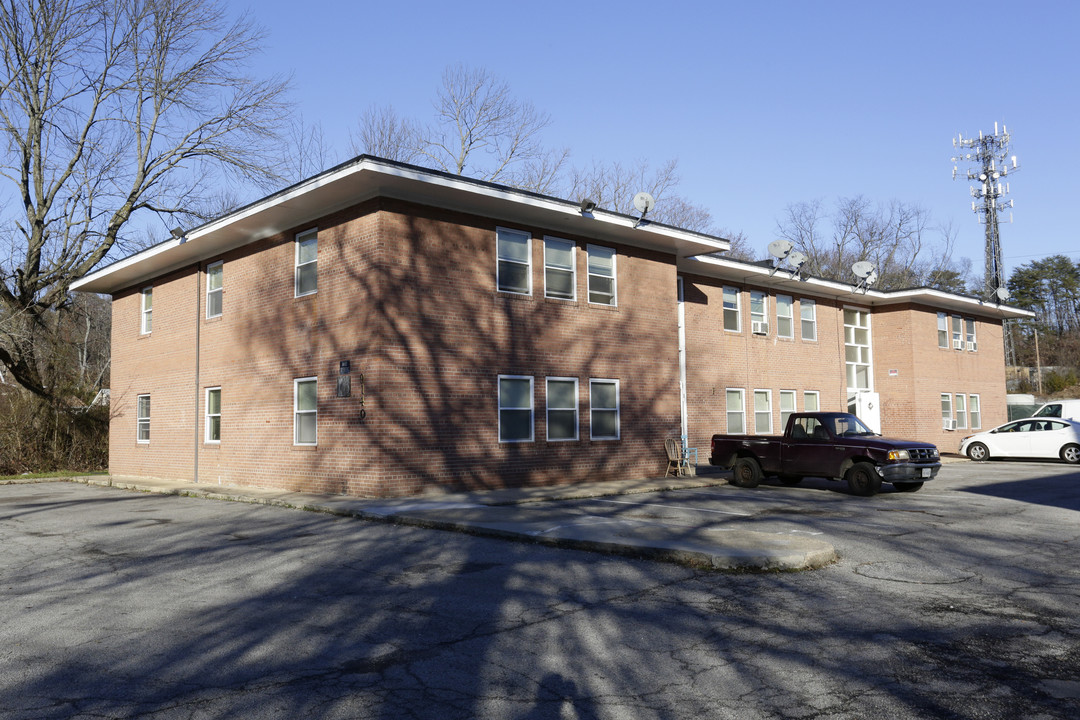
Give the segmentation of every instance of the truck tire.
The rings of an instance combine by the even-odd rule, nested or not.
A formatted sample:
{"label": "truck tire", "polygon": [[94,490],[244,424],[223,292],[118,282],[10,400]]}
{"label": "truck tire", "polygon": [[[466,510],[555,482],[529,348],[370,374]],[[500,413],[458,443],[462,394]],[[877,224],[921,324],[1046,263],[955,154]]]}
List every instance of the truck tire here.
{"label": "truck tire", "polygon": [[1080,445],[1074,444],[1066,444],[1060,451],[1060,458],[1067,463],[1074,464],[1080,463]]}
{"label": "truck tire", "polygon": [[900,492],[915,492],[922,488],[924,484],[923,482],[894,482],[893,485],[896,490]]}
{"label": "truck tire", "polygon": [[989,452],[987,446],[979,442],[975,442],[968,447],[966,453],[970,459],[977,461],[983,461],[989,459]]}
{"label": "truck tire", "polygon": [[734,464],[731,484],[744,488],[753,488],[758,486],[762,478],[762,472],[759,464],[753,457],[739,457]]}
{"label": "truck tire", "polygon": [[875,466],[868,462],[857,462],[846,473],[845,478],[851,492],[856,495],[863,496],[874,496],[880,489],[882,480]]}

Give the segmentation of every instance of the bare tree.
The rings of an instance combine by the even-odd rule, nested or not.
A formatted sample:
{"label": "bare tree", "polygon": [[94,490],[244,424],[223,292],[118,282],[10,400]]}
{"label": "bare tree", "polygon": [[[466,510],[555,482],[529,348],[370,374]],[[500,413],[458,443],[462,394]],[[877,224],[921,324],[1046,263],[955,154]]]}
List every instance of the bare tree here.
{"label": "bare tree", "polygon": [[278,79],[254,80],[246,76],[246,62],[260,48],[261,36],[245,18],[231,23],[215,0],[7,0],[0,5],[0,48],[3,64],[0,82],[0,130],[8,140],[1,159],[2,175],[14,185],[20,211],[5,219],[15,241],[12,255],[0,264],[0,360],[20,384],[43,398],[51,393],[35,343],[46,327],[46,314],[67,302],[69,283],[90,271],[124,238],[123,231],[135,216],[154,212],[167,218],[203,204],[217,177],[267,178],[272,139],[283,114],[285,84]]}
{"label": "bare tree", "polygon": [[320,123],[308,124],[302,114],[297,114],[286,122],[282,136],[280,157],[277,164],[277,173],[285,182],[297,182],[317,174],[332,165],[332,156]]}
{"label": "bare tree", "polygon": [[354,154],[366,153],[390,160],[409,163],[414,163],[419,159],[422,142],[422,130],[415,122],[399,116],[392,106],[370,106],[361,117],[355,134],[351,134],[351,146]]}

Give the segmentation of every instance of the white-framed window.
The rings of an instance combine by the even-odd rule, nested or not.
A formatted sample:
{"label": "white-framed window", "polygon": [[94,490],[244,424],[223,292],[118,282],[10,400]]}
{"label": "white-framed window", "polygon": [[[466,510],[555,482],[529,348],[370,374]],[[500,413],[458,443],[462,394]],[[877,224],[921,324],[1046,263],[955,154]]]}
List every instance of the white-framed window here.
{"label": "white-framed window", "polygon": [[547,440],[552,441],[570,441],[578,439],[579,426],[578,409],[578,378],[554,377],[547,377],[546,385]]}
{"label": "white-framed window", "polygon": [[872,389],[871,366],[870,325],[870,315],[868,311],[851,308],[844,308],[846,373],[848,392]]}
{"label": "white-framed window", "polygon": [[976,430],[981,428],[980,396],[976,394],[968,395],[968,408],[970,424],[970,429]]}
{"label": "white-framed window", "polygon": [[795,390],[780,390],[779,392],[781,431],[785,430],[787,427],[788,418],[797,411],[796,406],[797,395]]}
{"label": "white-framed window", "polygon": [[772,419],[771,390],[754,390],[754,408],[755,434],[772,434]]}
{"label": "white-framed window", "polygon": [[955,429],[953,414],[952,395],[947,393],[940,393],[942,425],[944,429]]}
{"label": "white-framed window", "polygon": [[533,376],[499,375],[498,380],[499,442],[532,442],[534,437]]}
{"label": "white-framed window", "polygon": [[801,328],[801,338],[805,341],[816,341],[816,301],[808,299],[800,299],[800,306]]}
{"label": "white-framed window", "polygon": [[616,268],[615,250],[609,248],[592,245],[587,245],[588,299],[589,303],[613,306],[617,305]]}
{"label": "white-framed window", "polygon": [[965,330],[966,350],[972,352],[977,351],[976,326],[974,318],[965,318]]}
{"label": "white-framed window", "polygon": [[531,235],[526,232],[497,227],[496,233],[497,241],[497,290],[503,292],[525,295],[531,295]]}
{"label": "white-framed window", "polygon": [[803,395],[804,399],[804,412],[820,412],[820,395],[819,391],[804,391]]}
{"label": "white-framed window", "polygon": [[223,261],[218,261],[207,266],[206,318],[221,317],[223,310]]}
{"label": "white-framed window", "polygon": [[295,296],[299,297],[316,293],[318,277],[317,266],[318,242],[318,231],[316,227],[296,235],[295,240]]}
{"label": "white-framed window", "polygon": [[206,388],[205,407],[205,442],[210,443],[220,443],[221,437],[221,387]]}
{"label": "white-framed window", "polygon": [[786,295],[776,295],[777,325],[777,336],[785,338],[794,338],[793,321],[793,297]]}
{"label": "white-framed window", "polygon": [[144,334],[151,334],[152,325],[153,287],[146,287],[141,292],[140,299],[141,305],[140,333]]}
{"label": "white-framed window", "polygon": [[737,332],[741,332],[740,292],[738,288],[723,286],[723,326],[725,331]]}
{"label": "white-framed window", "polygon": [[620,436],[620,414],[619,379],[590,379],[590,437],[594,440],[618,440]]}
{"label": "white-framed window", "polygon": [[744,392],[742,389],[734,389],[728,388],[726,394],[727,434],[745,434],[745,415]]}
{"label": "white-framed window", "polygon": [[751,329],[753,334],[764,335],[768,335],[768,318],[767,297],[765,293],[761,291],[750,291],[750,307]]}
{"label": "white-framed window", "polygon": [[149,443],[150,439],[150,411],[151,399],[149,394],[137,395],[137,443]]}
{"label": "white-framed window", "polygon": [[949,336],[948,317],[947,313],[941,312],[937,312],[937,324],[938,344],[939,348],[949,349]]}
{"label": "white-framed window", "polygon": [[572,300],[576,299],[575,243],[555,238],[544,237],[545,286],[545,297],[560,299]]}
{"label": "white-framed window", "polygon": [[967,421],[966,398],[964,394],[958,393],[955,396],[955,411],[956,429],[967,429]]}
{"label": "white-framed window", "polygon": [[962,318],[955,315],[951,316],[952,334],[952,345],[954,350],[963,350],[962,325]]}
{"label": "white-framed window", "polygon": [[294,445],[309,446],[317,446],[317,416],[318,412],[317,377],[294,379]]}

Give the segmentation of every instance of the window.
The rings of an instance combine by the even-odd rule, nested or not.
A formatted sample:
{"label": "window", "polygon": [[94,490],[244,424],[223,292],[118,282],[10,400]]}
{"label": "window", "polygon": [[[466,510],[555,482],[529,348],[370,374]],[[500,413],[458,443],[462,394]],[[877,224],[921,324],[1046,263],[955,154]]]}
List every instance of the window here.
{"label": "window", "polygon": [[793,338],[793,297],[785,295],[777,295],[776,299],[777,317],[777,336],[787,338]]}
{"label": "window", "polygon": [[981,429],[980,395],[969,395],[968,409],[970,424],[970,429]]}
{"label": "window", "polygon": [[615,254],[614,250],[607,248],[587,245],[588,261],[588,301],[592,303],[616,306],[616,287]]}
{"label": "window", "polygon": [[205,416],[205,439],[207,443],[219,443],[221,438],[221,387],[207,388],[206,393]]}
{"label": "window", "polygon": [[312,446],[317,445],[317,378],[311,377],[294,380],[294,444]]}
{"label": "window", "polygon": [[141,316],[140,327],[141,333],[147,334],[151,333],[152,325],[152,313],[153,291],[153,287],[149,287],[142,290],[141,295]]}
{"label": "window", "polygon": [[590,408],[591,412],[590,425],[591,439],[597,440],[612,439],[619,439],[620,435],[619,400],[619,381],[606,379],[590,379]]}
{"label": "window", "polygon": [[758,291],[750,291],[750,314],[753,334],[768,334],[767,309],[767,299],[765,293]]}
{"label": "window", "polygon": [[819,391],[806,391],[804,394],[804,412],[820,412]]}
{"label": "window", "polygon": [[142,443],[148,443],[150,440],[150,394],[137,395],[137,442]]}
{"label": "window", "polygon": [[575,265],[575,244],[568,241],[545,237],[544,242],[545,274],[545,297],[572,300],[576,298]]}
{"label": "window", "polygon": [[207,266],[207,285],[206,312],[207,318],[217,317],[222,315],[223,305],[223,262],[220,261]]}
{"label": "window", "polygon": [[943,393],[940,395],[941,401],[941,407],[942,425],[945,430],[955,429],[952,411],[952,396],[947,393]]}
{"label": "window", "polygon": [[801,327],[801,336],[803,340],[810,341],[816,341],[816,300],[801,299],[800,303]]}
{"label": "window", "polygon": [[965,318],[965,327],[966,349],[974,353],[977,349],[975,322],[974,318]]}
{"label": "window", "polygon": [[528,233],[501,228],[497,228],[497,290],[504,292],[527,295],[531,295],[531,237]]}
{"label": "window", "polygon": [[962,335],[962,318],[959,316],[952,316],[952,333],[953,349],[958,350],[963,350]]}
{"label": "window", "polygon": [[781,428],[786,430],[788,418],[796,411],[796,392],[792,390],[781,390],[779,395],[781,416]]}
{"label": "window", "polygon": [[744,391],[741,389],[726,389],[726,395],[727,417],[727,434],[745,434],[745,426],[744,417],[745,413],[744,404]]}
{"label": "window", "polygon": [[546,383],[547,415],[547,440],[554,441],[578,440],[578,382],[576,378],[547,378]]}
{"label": "window", "polygon": [[955,409],[956,429],[967,429],[967,416],[965,399],[965,395],[959,393],[955,395]]}
{"label": "window", "polygon": [[849,391],[853,391],[871,389],[870,356],[870,332],[869,328],[870,320],[869,312],[861,310],[846,308],[844,312],[847,385]]}
{"label": "window", "polygon": [[938,347],[947,349],[949,345],[948,315],[945,312],[937,312]]}
{"label": "window", "polygon": [[499,442],[533,442],[533,378],[529,376],[498,376],[499,429]]}
{"label": "window", "polygon": [[724,286],[723,291],[723,322],[725,331],[740,332],[741,328],[740,311],[740,291],[736,288]]}
{"label": "window", "polygon": [[317,254],[318,244],[317,229],[313,229],[297,235],[295,241],[295,297],[317,293]]}
{"label": "window", "polygon": [[771,390],[754,390],[754,398],[755,434],[771,434],[772,428]]}

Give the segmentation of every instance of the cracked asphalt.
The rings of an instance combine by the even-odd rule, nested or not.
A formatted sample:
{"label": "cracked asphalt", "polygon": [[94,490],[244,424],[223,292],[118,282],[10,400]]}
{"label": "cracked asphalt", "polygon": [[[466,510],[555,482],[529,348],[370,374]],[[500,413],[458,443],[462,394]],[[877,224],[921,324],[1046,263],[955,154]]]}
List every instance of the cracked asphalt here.
{"label": "cracked asphalt", "polygon": [[1080,472],[1056,463],[962,463],[947,465],[922,491],[856,499],[834,484],[808,478],[799,488],[768,484],[751,491],[728,486],[566,502],[595,516],[640,517],[690,526],[703,516],[720,528],[817,535],[835,545],[841,561],[820,570],[743,575],[258,505],[146,494],[61,482],[0,486],[0,716],[7,718],[598,718],[867,719],[871,718],[1050,719],[1080,717]]}

